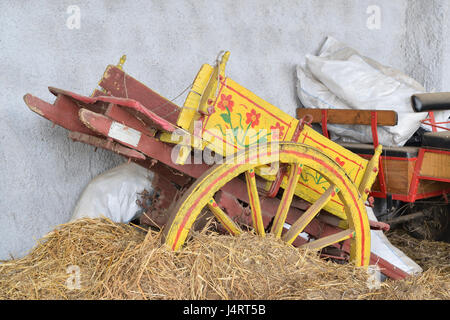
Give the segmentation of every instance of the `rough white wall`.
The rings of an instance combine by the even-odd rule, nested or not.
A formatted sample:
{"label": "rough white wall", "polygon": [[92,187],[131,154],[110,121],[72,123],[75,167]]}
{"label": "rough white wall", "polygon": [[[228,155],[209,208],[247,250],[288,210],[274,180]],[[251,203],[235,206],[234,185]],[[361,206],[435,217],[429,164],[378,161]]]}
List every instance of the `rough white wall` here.
{"label": "rough white wall", "polygon": [[[421,0],[409,0],[407,4],[405,18],[405,36],[402,41],[402,47],[404,55],[404,59],[407,63],[404,71],[421,83],[429,91],[438,91],[442,89],[443,71],[442,73],[445,54],[444,50],[446,42],[445,21],[448,13],[449,4],[449,0],[429,0],[425,1]],[[450,53],[446,55],[450,58]]]}
{"label": "rough white wall", "polygon": [[[21,97],[28,92],[50,101],[55,98],[45,88],[50,85],[89,95],[99,80],[106,65],[117,62],[122,53],[127,53],[126,71],[166,97],[174,97],[190,84],[202,63],[213,63],[218,52],[224,48],[231,51],[227,72],[234,79],[267,100],[293,115],[298,102],[295,92],[295,66],[303,62],[305,53],[314,53],[328,34],[347,42],[365,54],[381,62],[413,73],[417,61],[404,42],[416,26],[405,14],[417,13],[406,0],[393,1],[369,0],[333,0],[273,1],[269,0],[221,1],[196,0],[189,2],[169,0],[161,1],[87,1],[75,0],[53,1],[15,1],[1,0],[0,5],[0,60],[2,64],[0,75],[0,205],[0,259],[21,256],[33,246],[36,240],[58,224],[68,221],[76,201],[85,185],[97,174],[122,162],[122,158],[107,152],[69,141],[65,130],[58,127],[52,129],[49,122],[28,110]],[[367,7],[376,4],[381,8],[381,29],[371,30],[367,26]],[[81,11],[81,28],[72,30],[66,27],[68,5],[78,5]],[[436,83],[441,75],[431,75]],[[428,39],[434,43],[440,37]],[[175,101],[181,105],[183,98]],[[425,58],[423,65],[430,63]],[[436,67],[440,62],[433,60]]]}

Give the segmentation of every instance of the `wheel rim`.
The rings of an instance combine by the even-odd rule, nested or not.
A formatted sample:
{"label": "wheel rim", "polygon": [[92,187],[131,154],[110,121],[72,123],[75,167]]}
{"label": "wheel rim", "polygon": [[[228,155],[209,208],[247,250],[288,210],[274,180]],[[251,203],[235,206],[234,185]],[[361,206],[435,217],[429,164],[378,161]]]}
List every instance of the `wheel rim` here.
{"label": "wheel rim", "polygon": [[[277,161],[290,165],[288,183],[283,192],[283,196],[273,221],[271,232],[288,243],[297,237],[320,211],[336,192],[343,203],[348,223],[348,228],[332,235],[309,242],[306,246],[313,249],[318,249],[350,238],[350,261],[359,266],[368,266],[370,256],[370,229],[364,204],[354,184],[338,164],[318,150],[309,146],[297,143],[281,143],[276,151],[271,152],[267,149],[251,149],[236,156],[236,161],[231,164],[217,164],[204,173],[185,193],[175,206],[167,224],[163,231],[164,241],[173,250],[177,250],[182,246],[192,225],[204,207],[208,206],[212,212],[231,234],[237,234],[241,232],[240,228],[216,204],[213,197],[225,184],[241,174],[245,174],[253,224],[256,234],[265,235],[259,203],[259,196],[256,190],[255,177],[255,168],[272,163],[277,156]],[[309,167],[320,173],[331,185],[291,227],[287,232],[281,235],[287,212],[293,197],[293,191],[303,167]],[[255,164],[255,157],[259,160]]]}

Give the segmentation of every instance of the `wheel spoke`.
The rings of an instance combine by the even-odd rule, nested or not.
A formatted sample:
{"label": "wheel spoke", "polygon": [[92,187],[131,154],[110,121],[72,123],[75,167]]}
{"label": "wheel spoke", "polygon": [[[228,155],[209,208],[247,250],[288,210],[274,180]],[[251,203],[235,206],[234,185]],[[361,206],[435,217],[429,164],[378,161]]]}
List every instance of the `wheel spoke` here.
{"label": "wheel spoke", "polygon": [[336,233],[305,244],[300,247],[303,248],[318,250],[333,244],[343,241],[347,239],[352,238],[356,235],[355,234],[354,230],[350,229],[347,229]]}
{"label": "wheel spoke", "polygon": [[210,200],[207,205],[214,215],[230,234],[235,235],[242,233],[242,231],[238,225],[219,207],[214,199],[210,199]]}
{"label": "wheel spoke", "polygon": [[255,173],[254,169],[247,170],[245,173],[247,189],[249,198],[252,215],[253,226],[257,234],[264,236],[265,234],[261,211],[260,202],[256,184]]}
{"label": "wheel spoke", "polygon": [[311,205],[305,213],[299,218],[297,220],[286,233],[283,237],[283,240],[288,243],[291,244],[295,239],[305,228],[311,221],[320,211],[331,199],[339,190],[333,185],[330,186],[320,197],[315,203]]}
{"label": "wheel spoke", "polygon": [[275,216],[271,231],[276,237],[280,237],[287,214],[290,207],[295,190],[297,184],[303,167],[303,164],[295,163],[290,166],[290,171],[287,185],[283,193],[283,195]]}

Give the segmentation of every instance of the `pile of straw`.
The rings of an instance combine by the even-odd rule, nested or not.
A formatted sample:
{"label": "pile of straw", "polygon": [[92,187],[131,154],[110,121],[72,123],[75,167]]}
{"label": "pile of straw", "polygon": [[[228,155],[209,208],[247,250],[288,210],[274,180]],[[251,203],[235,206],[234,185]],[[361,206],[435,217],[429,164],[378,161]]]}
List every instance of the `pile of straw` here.
{"label": "pile of straw", "polygon": [[442,270],[447,273],[450,273],[450,243],[444,242],[425,240],[420,240],[412,237],[400,228],[387,234],[387,236],[393,245],[397,246],[399,248],[408,256],[421,266],[425,270],[432,268],[437,268]]}
{"label": "pile of straw", "polygon": [[[178,253],[160,245],[160,234],[155,232],[147,233],[136,227],[116,223],[103,219],[84,219],[61,226],[41,240],[38,246],[25,258],[0,263],[0,299],[417,299],[449,299],[449,275],[432,267],[421,276],[402,281],[385,281],[379,289],[370,289],[367,284],[368,275],[364,269],[323,261],[313,252],[307,252],[288,246],[270,236],[262,238],[247,232],[238,237],[225,236],[210,232],[194,233],[192,238]],[[73,288],[73,283],[68,281],[73,275],[67,273],[69,267],[74,265],[80,267],[80,288]]]}

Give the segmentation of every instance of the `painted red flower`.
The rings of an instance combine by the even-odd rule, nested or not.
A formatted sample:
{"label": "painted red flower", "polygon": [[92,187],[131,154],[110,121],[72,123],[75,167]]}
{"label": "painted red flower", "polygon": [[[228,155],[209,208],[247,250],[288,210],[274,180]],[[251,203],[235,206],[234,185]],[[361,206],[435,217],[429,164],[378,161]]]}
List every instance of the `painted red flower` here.
{"label": "painted red flower", "polygon": [[283,136],[284,126],[281,126],[279,122],[277,122],[275,126],[271,126],[270,128],[273,132],[273,130],[278,130],[279,132],[278,138],[279,136],[280,140]]}
{"label": "painted red flower", "polygon": [[261,116],[261,114],[257,114],[254,108],[250,111],[252,112],[246,113],[247,120],[246,118],[246,124],[250,124],[251,122],[251,127],[253,128],[257,125],[259,124],[259,119]]}
{"label": "painted red flower", "polygon": [[232,101],[232,95],[229,95],[221,94],[220,100],[217,106],[222,110],[226,110],[227,107],[229,111],[232,112],[234,104],[234,101]]}

